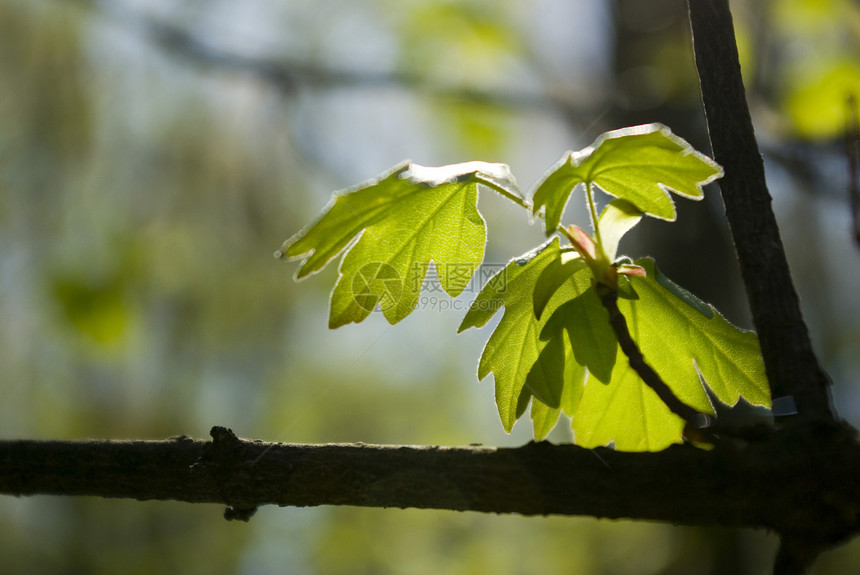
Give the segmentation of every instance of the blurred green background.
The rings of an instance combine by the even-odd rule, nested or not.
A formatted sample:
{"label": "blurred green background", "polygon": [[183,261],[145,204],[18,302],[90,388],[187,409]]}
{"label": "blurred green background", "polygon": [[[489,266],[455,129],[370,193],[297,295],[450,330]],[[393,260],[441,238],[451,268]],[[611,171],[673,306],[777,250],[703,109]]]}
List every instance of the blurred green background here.
{"label": "blurred green background", "polygon": [[[295,265],[275,261],[273,250],[316,215],[335,190],[366,180],[407,158],[426,165],[481,160],[509,163],[525,190],[566,150],[585,147],[603,130],[661,120],[700,149],[708,150],[683,0],[467,0],[340,0],[168,1],[0,0],[0,435],[4,438],[161,438],[182,433],[204,438],[213,424],[231,427],[239,436],[281,441],[519,445],[531,439],[527,421],[505,436],[495,411],[491,380],[476,381],[477,358],[490,329],[455,335],[462,313],[427,305],[393,328],[376,314],[363,324],[327,331],[327,296],[337,274],[333,268],[297,285],[291,280]],[[460,573],[703,574],[767,572],[776,539],[763,533],[570,518],[527,518],[429,511],[341,508],[261,509],[249,524],[224,521],[217,506],[43,497],[0,499],[0,573]],[[852,240],[843,137],[848,93],[860,94],[860,8],[850,0],[733,1],[748,93],[793,271],[818,352],[834,380],[835,402],[844,418],[860,423],[860,397],[856,383],[860,353],[860,251]],[[750,326],[716,187],[705,202],[682,202],[678,223],[647,222],[621,248],[633,255],[654,254],[666,274],[720,308],[734,323]],[[543,240],[522,211],[485,192],[480,206],[489,224],[488,263],[503,263]],[[860,568],[860,545],[853,543],[820,559],[815,573],[843,573]],[[550,439],[569,442],[570,430],[558,428]],[[567,219],[581,222],[582,210],[572,204]]]}

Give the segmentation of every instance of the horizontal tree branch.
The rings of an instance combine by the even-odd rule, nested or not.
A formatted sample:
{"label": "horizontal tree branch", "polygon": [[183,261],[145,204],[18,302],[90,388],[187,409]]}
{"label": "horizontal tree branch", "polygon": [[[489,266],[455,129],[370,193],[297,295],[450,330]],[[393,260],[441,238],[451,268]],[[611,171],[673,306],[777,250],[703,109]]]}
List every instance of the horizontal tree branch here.
{"label": "horizontal tree branch", "polygon": [[710,451],[679,445],[657,453],[624,453],[605,448],[590,450],[572,445],[530,443],[519,448],[382,446],[358,444],[299,445],[240,440],[224,427],[213,427],[211,442],[181,437],[163,441],[0,441],[0,493],[15,495],[49,494],[228,504],[228,518],[247,519],[256,507],[267,504],[286,506],[347,505],[375,507],[409,507],[533,515],[556,514],[663,521],[678,524],[762,528],[809,538],[828,546],[855,533],[860,525],[860,447],[848,427],[825,423],[762,434],[761,439],[744,445],[723,443]]}

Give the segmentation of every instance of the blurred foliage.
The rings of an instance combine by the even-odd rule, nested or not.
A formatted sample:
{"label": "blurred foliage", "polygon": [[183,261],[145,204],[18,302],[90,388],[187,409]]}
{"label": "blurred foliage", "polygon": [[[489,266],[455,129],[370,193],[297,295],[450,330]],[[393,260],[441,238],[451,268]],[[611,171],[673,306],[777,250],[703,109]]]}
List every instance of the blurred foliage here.
{"label": "blurred foliage", "polygon": [[787,113],[797,131],[804,136],[817,137],[832,137],[838,134],[844,129],[848,96],[860,94],[860,62],[853,60],[834,59],[830,62],[817,64],[815,71],[800,74],[801,80],[795,80],[785,101]]}
{"label": "blurred foliage", "polygon": [[[318,282],[292,283],[293,269],[271,258],[281,241],[319,211],[335,188],[371,177],[408,156],[425,166],[475,159],[509,163],[526,189],[564,150],[583,147],[598,133],[634,121],[662,121],[701,149],[704,137],[682,0],[597,2],[407,1],[100,2],[80,0],[0,0],[0,435],[31,438],[159,438],[182,433],[203,437],[212,425],[229,425],[240,435],[271,440],[516,445],[528,439],[526,427],[501,435],[489,382],[476,382],[475,364],[487,333],[454,335],[463,313],[422,308],[393,329],[379,318],[331,332],[324,325],[333,271]],[[347,509],[262,509],[248,525],[222,521],[220,508],[176,503],[4,497],[0,501],[0,573],[58,572],[395,573],[762,573],[774,549],[765,535],[584,519],[499,517],[445,512]],[[857,3],[846,1],[733,1],[751,67],[750,90],[763,138],[838,138],[841,91],[857,86]],[[839,189],[841,165],[810,185],[797,177],[796,164],[768,164],[794,270],[816,341],[834,378],[843,415],[857,422],[860,402],[852,388],[860,349],[857,252],[849,245],[844,201],[804,190]],[[208,64],[140,30],[144,17],[161,18],[226,51],[323,67],[413,74],[456,87],[569,95],[570,108],[509,106],[435,97],[390,85],[336,88],[274,85],[260,77]],[[712,202],[682,212],[670,240],[690,247],[666,273],[705,298],[743,318],[738,282],[712,280],[737,276],[719,205]],[[538,226],[517,232],[525,218],[492,198],[481,198],[489,226],[488,262],[500,263],[540,242]],[[822,559],[816,573],[843,573],[859,565],[858,546],[853,544]],[[650,253],[665,263],[660,238],[666,227],[647,227]],[[805,151],[800,160],[828,167],[827,158]]]}
{"label": "blurred foliage", "polygon": [[784,0],[774,3],[772,18],[777,39],[788,43],[790,56],[778,63],[780,75],[784,78],[782,104],[794,131],[802,137],[819,138],[838,137],[845,128],[846,98],[860,94],[860,4],[851,0]]}

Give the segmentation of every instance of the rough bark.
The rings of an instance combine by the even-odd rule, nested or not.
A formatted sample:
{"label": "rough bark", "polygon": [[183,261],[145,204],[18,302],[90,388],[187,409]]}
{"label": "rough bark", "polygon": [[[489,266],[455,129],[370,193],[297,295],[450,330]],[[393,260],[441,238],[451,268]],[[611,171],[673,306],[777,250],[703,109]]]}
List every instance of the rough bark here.
{"label": "rough bark", "polygon": [[347,505],[378,507],[412,507],[533,515],[556,514],[663,521],[676,524],[763,528],[804,538],[826,546],[856,533],[860,520],[860,447],[851,428],[824,423],[776,432],[763,430],[759,438],[748,443],[724,442],[709,451],[679,445],[658,453],[625,453],[602,448],[590,450],[572,445],[532,443],[519,448],[382,446],[358,444],[305,445],[268,443],[238,439],[224,427],[212,428],[213,440],[205,442],[184,437],[161,441],[0,441],[0,493],[19,495],[46,494],[168,500],[229,505],[229,518],[246,519],[258,505],[271,504],[283,506]]}
{"label": "rough bark", "polygon": [[695,57],[714,157],[726,173],[719,183],[735,245],[755,327],[758,335],[773,398],[795,404],[798,412],[792,419],[799,422],[814,419],[833,419],[829,396],[829,378],[820,366],[812,348],[807,329],[803,320],[767,187],[764,169],[746,99],[728,0],[688,0],[692,28]]}

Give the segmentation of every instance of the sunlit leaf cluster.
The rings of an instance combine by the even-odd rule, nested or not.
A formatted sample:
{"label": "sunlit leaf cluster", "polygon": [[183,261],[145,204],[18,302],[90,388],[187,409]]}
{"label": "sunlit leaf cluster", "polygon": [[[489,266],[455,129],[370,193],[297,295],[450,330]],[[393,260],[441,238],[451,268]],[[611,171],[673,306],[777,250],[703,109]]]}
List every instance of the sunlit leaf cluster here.
{"label": "sunlit leaf cluster", "polygon": [[[701,413],[713,414],[712,397],[731,406],[742,397],[756,405],[769,405],[769,394],[756,336],[732,326],[718,312],[662,275],[651,258],[633,260],[617,254],[620,239],[646,216],[674,221],[676,212],[670,192],[692,199],[703,198],[702,186],[721,176],[721,168],[662,125],[651,124],[604,133],[589,148],[565,154],[536,186],[532,203],[524,199],[506,165],[475,162],[432,168],[406,162],[374,180],[335,196],[318,220],[286,241],[276,256],[301,259],[297,280],[320,270],[340,255],[339,275],[331,297],[329,326],[333,328],[363,320],[378,308],[392,325],[408,316],[415,307],[430,264],[434,264],[441,287],[452,297],[460,295],[483,260],[487,229],[477,207],[479,185],[495,191],[544,219],[547,234],[555,236],[530,252],[512,260],[483,287],[461,323],[460,330],[484,327],[499,310],[505,308],[483,351],[478,366],[478,379],[494,374],[496,403],[504,429],[509,431],[530,405],[535,438],[544,439],[564,412],[571,419],[575,442],[586,447],[612,444],[619,450],[658,450],[682,439],[684,424],[640,378],[621,349],[595,286],[618,293],[618,306],[640,351],[680,401]],[[591,231],[560,223],[566,206],[576,190],[582,188],[591,217]],[[595,190],[614,196],[598,216]]]}

